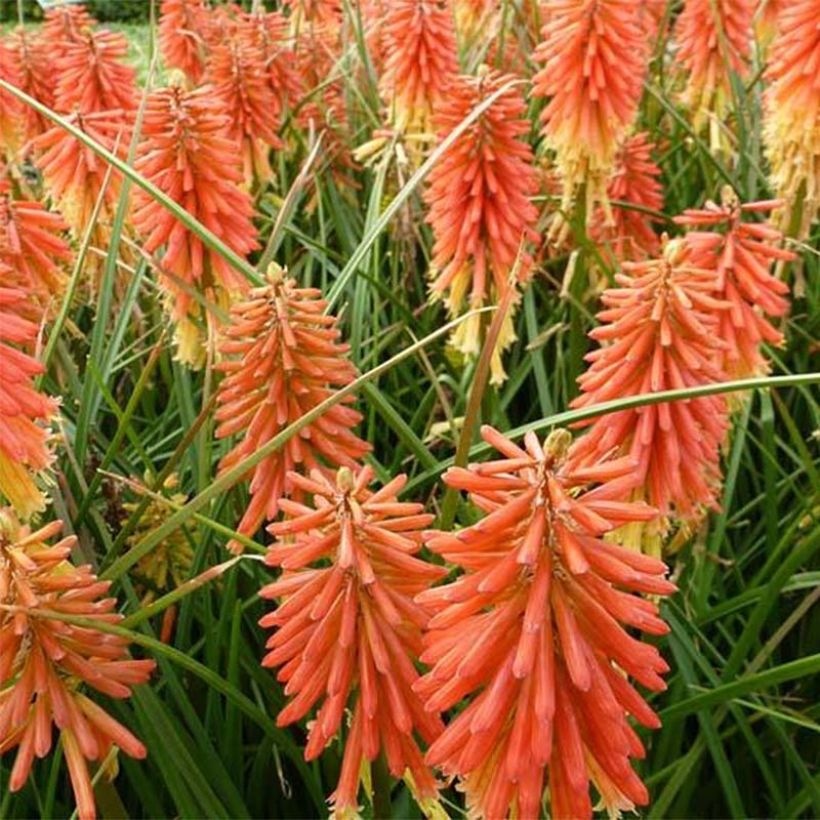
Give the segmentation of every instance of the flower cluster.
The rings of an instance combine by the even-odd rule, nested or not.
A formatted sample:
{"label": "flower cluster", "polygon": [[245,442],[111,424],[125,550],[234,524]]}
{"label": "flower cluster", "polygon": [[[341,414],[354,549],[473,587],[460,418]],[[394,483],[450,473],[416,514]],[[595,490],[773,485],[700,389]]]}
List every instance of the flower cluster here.
{"label": "flower cluster", "polygon": [[[688,245],[679,240],[668,243],[659,259],[622,264],[623,271],[615,275],[616,286],[605,291],[601,298],[605,308],[597,315],[600,323],[589,335],[602,346],[587,355],[590,366],[577,382],[584,393],[572,403],[574,407],[585,407],[621,397],[685,388],[725,378],[717,359],[724,346],[717,333],[719,312],[729,307],[716,294],[715,268],[699,268]],[[719,395],[647,405],[599,416],[573,447],[573,462],[582,467],[591,467],[609,454],[633,457],[640,480],[635,493],[665,515],[674,513],[683,518],[694,518],[704,506],[714,506],[720,479],[720,449],[727,431],[727,409],[724,397]]]}
{"label": "flower cluster", "polygon": [[166,66],[182,71],[194,84],[201,80],[204,69],[204,53],[205,37],[202,30],[206,27],[207,10],[203,0],[163,0],[160,9],[160,18],[158,30],[159,45]]}
{"label": "flower cluster", "polygon": [[724,344],[719,354],[719,366],[727,378],[737,379],[764,374],[768,369],[768,363],[762,352],[762,344],[780,345],[783,341],[782,333],[773,326],[767,317],[782,317],[788,310],[788,285],[769,272],[773,262],[794,260],[794,254],[780,246],[783,238],[782,233],[767,223],[743,221],[743,215],[767,213],[781,204],[777,201],[766,201],[741,204],[732,189],[728,187],[724,189],[722,205],[707,202],[703,209],[692,209],[675,218],[675,222],[690,229],[685,238],[697,266],[703,268],[713,268],[717,273],[715,292],[717,298],[727,303],[727,309],[718,312],[718,335]]}
{"label": "flower cluster", "polygon": [[641,94],[648,60],[647,44],[642,25],[642,0],[568,0],[550,7],[534,59],[544,66],[533,79],[533,95],[549,99],[541,115],[546,143],[555,153],[563,184],[562,210],[568,214],[578,193],[585,185],[585,212],[590,219],[596,203],[601,203],[610,222],[606,186],[618,149],[634,119]]}
{"label": "flower cluster", "polygon": [[684,101],[691,111],[695,128],[700,131],[708,122],[713,147],[720,147],[724,141],[720,135],[732,95],[731,77],[733,73],[742,79],[747,72],[751,54],[755,0],[686,0],[683,10],[677,20],[674,33],[678,46],[677,60],[686,79]]}
{"label": "flower cluster", "polygon": [[593,783],[611,814],[645,804],[649,796],[629,760],[643,755],[643,747],[627,717],[655,729],[660,721],[625,676],[656,692],[665,688],[660,676],[668,668],[655,647],[638,641],[626,627],[658,635],[668,631],[655,606],[634,593],[670,594],[675,587],[664,579],[664,563],[607,543],[602,537],[627,522],[651,520],[657,513],[647,505],[618,500],[641,479],[630,456],[579,469],[566,462],[569,433],[556,430],[542,443],[530,432],[521,448],[492,428],[484,427],[481,436],[501,454],[497,460],[449,470],[444,480],[451,487],[466,491],[483,517],[475,524],[454,533],[432,533],[426,546],[465,571],[456,581],[420,594],[417,599],[432,611],[421,660],[432,668],[414,687],[433,713],[468,702],[428,750],[427,761],[460,778],[470,812],[483,818],[539,817],[545,786],[549,786],[551,816],[581,818],[593,815],[588,786]]}
{"label": "flower cluster", "polygon": [[[289,425],[317,407],[336,390],[351,383],[357,373],[347,357],[347,345],[340,344],[336,318],[324,314],[326,306],[317,289],[299,288],[295,281],[274,265],[268,273],[269,285],[251,291],[247,299],[231,307],[231,323],[226,329],[219,349],[224,359],[218,366],[226,375],[219,387],[216,437],[223,438],[243,431],[243,439],[221,460],[220,471],[229,470],[259,450]],[[360,414],[347,405],[351,399],[329,409],[251,470],[251,501],[237,528],[243,535],[253,535],[265,519],[275,518],[282,498],[289,493],[292,485],[288,477],[294,469],[309,470],[323,464],[357,469],[357,461],[370,448],[351,431],[360,422]],[[235,543],[230,546],[239,552],[243,547]]]}
{"label": "flower cluster", "polygon": [[[257,247],[257,231],[252,221],[253,207],[250,197],[241,187],[243,177],[235,143],[228,136],[229,121],[219,100],[214,97],[211,88],[205,86],[188,92],[178,87],[160,89],[152,93],[147,101],[136,169],[236,252],[244,255]],[[168,308],[177,326],[180,359],[197,366],[203,360],[201,336],[194,322],[201,316],[200,305],[209,301],[224,305],[231,293],[242,293],[247,287],[245,279],[223,257],[207,248],[199,237],[154,199],[142,191],[136,193],[133,224],[144,237],[144,249],[150,253],[166,248],[159,263],[160,281],[168,296]]]}
{"label": "flower cluster", "polygon": [[[0,393],[0,498],[5,498],[22,517],[27,518],[44,508],[44,497],[34,480],[36,475],[48,467],[52,459],[48,443],[48,424],[57,411],[57,403],[36,389],[33,379],[44,371],[41,365],[27,350],[33,349],[39,331],[38,314],[24,290],[0,286]],[[0,258],[0,283],[11,281],[12,271]]]}
{"label": "flower cluster", "polygon": [[52,545],[48,541],[62,530],[62,521],[52,522],[35,531],[21,525],[9,509],[0,509],[0,642],[0,754],[18,749],[8,785],[12,793],[25,785],[35,758],[47,757],[52,747],[52,725],[58,729],[81,820],[92,820],[96,816],[95,801],[87,761],[103,761],[114,746],[133,758],[145,758],[146,749],[128,730],[82,692],[86,686],[112,698],[129,698],[133,686],[146,682],[155,662],[127,658],[128,641],[104,629],[119,622],[115,599],[105,597],[110,583],[98,581],[89,566],[74,567],[69,556],[77,538],[67,537]]}
{"label": "flower cluster", "polygon": [[419,676],[413,664],[421,649],[421,635],[428,619],[425,612],[413,599],[447,571],[418,558],[422,529],[432,521],[419,504],[399,502],[397,496],[407,479],[400,475],[375,492],[369,489],[374,472],[367,466],[356,475],[341,467],[334,482],[318,469],[307,477],[292,472],[290,482],[313,499],[311,506],[282,499],[285,519],[268,527],[277,540],[268,550],[267,564],[284,569],[280,578],[262,589],[262,597],[281,600],[275,610],[260,621],[263,626],[277,628],[269,640],[263,666],[281,667],[277,678],[285,684],[285,694],[293,698],[278,715],[278,725],[285,726],[301,718],[321,702],[310,727],[305,759],[315,759],[339,731],[346,708],[352,710],[339,783],[331,799],[338,813],[357,809],[361,763],[374,760],[382,749],[392,775],[401,778],[409,768],[419,801],[434,801],[438,790],[434,779],[425,765],[414,734],[430,743],[443,729],[437,715],[425,711],[413,690]]}
{"label": "flower cluster", "polygon": [[[534,228],[538,213],[530,200],[538,185],[530,148],[523,138],[529,130],[524,101],[508,76],[488,72],[479,78],[459,77],[451,82],[447,99],[439,106],[434,121],[440,136],[444,139],[477,105],[508,84],[507,90],[452,144],[432,170],[425,198],[429,206],[427,220],[433,228],[435,242],[431,267],[433,297],[444,299],[453,316],[497,302],[508,288],[528,280],[533,262],[525,247],[539,238]],[[476,315],[456,328],[452,344],[466,356],[478,355],[481,339],[481,316]],[[509,315],[493,357],[493,377],[496,382],[503,381],[504,373],[499,354],[515,337]]]}
{"label": "flower cluster", "polygon": [[792,235],[802,238],[808,236],[810,225],[820,214],[820,73],[817,62],[820,51],[820,6],[813,0],[796,0],[782,5],[777,18],[777,34],[772,44],[767,71],[769,86],[765,93],[765,112],[764,135],[775,190],[784,203],[778,218],[779,227]]}

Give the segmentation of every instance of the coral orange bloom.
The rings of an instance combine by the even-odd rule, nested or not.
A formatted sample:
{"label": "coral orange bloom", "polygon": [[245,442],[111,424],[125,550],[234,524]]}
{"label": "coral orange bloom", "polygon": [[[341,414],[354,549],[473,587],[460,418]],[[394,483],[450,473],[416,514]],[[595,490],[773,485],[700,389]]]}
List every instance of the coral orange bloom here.
{"label": "coral orange bloom", "polygon": [[[442,156],[432,170],[425,198],[430,207],[427,219],[433,229],[435,241],[431,266],[433,296],[444,298],[453,316],[498,301],[507,290],[511,273],[514,269],[517,283],[528,281],[533,261],[526,251],[527,244],[539,238],[534,228],[538,212],[529,199],[539,188],[531,150],[525,139],[530,127],[526,117],[526,106],[519,90],[513,87],[504,92]],[[446,99],[441,102],[433,120],[442,139],[480,103],[510,81],[511,77],[491,72],[479,78],[460,76],[452,82]],[[452,344],[466,355],[476,355],[480,348],[481,316],[476,316],[457,327]],[[515,338],[509,315],[493,357],[493,380],[497,383],[505,378],[499,352]]]}
{"label": "coral orange bloom", "polygon": [[[20,100],[8,92],[0,89],[0,163],[5,159],[10,162],[14,158],[21,145],[23,136],[24,106]],[[4,40],[0,39],[0,78],[13,86],[22,87],[23,79],[17,55]]]}
{"label": "coral orange bloom", "polygon": [[657,512],[644,504],[617,500],[640,479],[629,456],[574,469],[565,461],[571,435],[558,429],[542,443],[530,432],[521,448],[490,427],[482,428],[483,439],[500,452],[500,459],[449,470],[444,479],[449,487],[467,491],[484,518],[456,533],[434,533],[426,539],[429,548],[466,572],[454,582],[422,593],[415,599],[432,610],[421,660],[432,668],[415,686],[433,713],[468,702],[428,750],[427,761],[460,779],[470,815],[491,820],[540,817],[545,787],[549,787],[552,818],[591,818],[590,783],[594,785],[611,817],[648,802],[648,792],[629,762],[645,751],[627,716],[655,729],[661,722],[625,676],[656,692],[666,688],[660,675],[669,669],[656,648],[632,636],[626,628],[661,636],[668,631],[654,604],[635,593],[668,594],[674,591],[662,562],[605,542],[602,537],[624,523],[649,521]]}
{"label": "coral orange bloom", "polygon": [[634,118],[642,92],[648,57],[647,41],[642,26],[643,0],[566,0],[551,8],[534,58],[545,65],[533,80],[533,96],[550,98],[541,116],[547,144],[555,153],[563,184],[562,211],[568,212],[579,189],[586,184],[586,217],[592,217],[594,203],[607,203],[606,186],[619,147]]}
{"label": "coral orange bloom", "polygon": [[[211,87],[205,86],[189,92],[177,87],[157,90],[150,95],[146,104],[141,143],[135,168],[240,255],[245,255],[258,247],[256,229],[252,222],[253,204],[248,193],[241,188],[243,178],[236,144],[228,135],[228,120]],[[225,305],[230,295],[247,290],[245,278],[219,255],[204,246],[201,240],[159,203],[140,190],[136,192],[133,224],[145,238],[144,247],[149,254],[166,247],[161,261],[160,282],[166,291],[168,309],[177,325],[180,359],[195,366],[201,363],[201,339],[193,322],[200,314],[200,308],[191,292],[196,288],[211,300]]]}
{"label": "coral orange bloom", "polygon": [[203,31],[205,24],[205,19],[209,12],[203,0],[163,0],[160,11],[160,20],[158,30],[159,43],[163,59],[167,67],[182,70],[195,85],[201,80],[204,69],[204,40]]}
{"label": "coral orange bloom", "polygon": [[69,44],[80,41],[85,31],[96,26],[97,20],[90,15],[83,5],[69,5],[61,3],[46,9],[42,31],[43,39],[47,42],[55,59],[62,55]]}
{"label": "coral orange bloom", "polygon": [[[145,758],[146,749],[129,731],[81,691],[83,685],[114,699],[129,698],[132,687],[147,681],[155,662],[127,658],[127,641],[97,628],[118,623],[122,617],[115,612],[116,599],[104,597],[111,582],[99,582],[88,566],[76,568],[68,560],[76,539],[72,536],[50,545],[49,540],[60,532],[63,522],[54,521],[33,532],[21,526],[11,511],[0,509],[0,595],[7,606],[0,614],[0,754],[18,749],[7,786],[14,793],[25,785],[35,758],[44,758],[52,749],[52,724],[58,729],[81,820],[93,820],[96,814],[92,782],[86,760],[102,762],[114,745],[133,758]],[[89,619],[92,625],[76,626],[59,619],[59,615]]]}
{"label": "coral orange bloom", "polygon": [[[33,347],[39,333],[38,315],[25,291],[0,286],[0,497],[7,499],[22,518],[27,518],[44,508],[44,497],[33,478],[50,465],[52,458],[47,442],[49,433],[46,426],[58,410],[56,402],[36,390],[32,379],[43,372],[42,365],[23,349]],[[12,281],[13,272],[0,258],[0,284]]]}
{"label": "coral orange bloom", "polygon": [[[669,243],[660,259],[623,264],[623,272],[615,275],[616,287],[606,290],[601,298],[605,308],[597,315],[601,323],[589,336],[603,346],[585,356],[591,367],[577,380],[584,393],[571,406],[584,407],[617,398],[675,389],[725,380],[718,363],[724,345],[718,338],[719,313],[729,305],[716,297],[717,277],[713,268],[697,268],[685,243],[678,241]],[[713,505],[720,481],[720,448],[727,430],[727,411],[725,397],[719,395],[620,410],[597,418],[573,448],[573,461],[587,467],[609,454],[630,455],[637,461],[641,488],[638,494],[665,515],[675,514],[686,519],[695,517],[703,506]]]}
{"label": "coral orange bloom", "polygon": [[[9,46],[16,55],[20,76],[19,86],[21,90],[49,108],[54,107],[54,87],[52,53],[49,45],[42,36],[37,36],[30,30],[20,27],[9,37]],[[24,120],[23,131],[26,142],[47,130],[51,125],[50,121],[30,106],[24,105]]]}
{"label": "coral orange bloom", "polygon": [[423,762],[416,735],[429,744],[443,728],[437,716],[425,711],[412,688],[419,678],[413,662],[421,649],[421,638],[428,616],[412,599],[447,573],[445,568],[418,559],[422,529],[432,521],[420,504],[398,502],[397,495],[407,480],[400,475],[375,492],[367,488],[373,479],[373,469],[366,467],[356,476],[346,468],[340,469],[335,483],[318,470],[307,477],[292,473],[290,481],[314,499],[310,506],[287,500],[280,502],[287,518],[268,527],[277,540],[268,550],[267,564],[285,570],[279,579],[261,590],[262,598],[280,599],[278,608],[259,622],[265,627],[275,627],[263,665],[280,668],[278,676],[291,700],[278,715],[278,726],[286,726],[304,717],[316,706],[316,717],[310,723],[304,758],[314,760],[340,730],[346,709],[352,712],[338,785],[331,798],[335,816],[348,817],[357,811],[361,766],[383,752],[391,775],[400,779],[409,770],[417,799],[424,807],[437,799],[436,781]]}
{"label": "coral orange bloom", "polygon": [[60,298],[66,282],[64,266],[73,258],[70,246],[60,234],[69,227],[59,214],[51,212],[38,202],[12,199],[9,185],[0,172],[0,263],[4,263],[12,270],[16,284],[32,297],[36,297],[43,306]]}
{"label": "coral orange bloom", "polygon": [[675,218],[675,222],[691,229],[685,238],[699,267],[714,267],[717,273],[716,296],[729,303],[729,309],[719,313],[718,335],[726,344],[721,353],[721,366],[728,378],[737,379],[760,375],[768,371],[769,364],[761,350],[763,343],[782,345],[784,336],[765,317],[782,317],[788,310],[788,285],[771,274],[770,269],[774,262],[794,260],[796,255],[780,247],[784,235],[767,223],[743,222],[743,215],[766,213],[780,206],[780,201],[767,201],[742,204],[729,186],[724,190],[722,205],[707,201],[703,209],[692,209]]}
{"label": "coral orange bloom", "polygon": [[[91,221],[91,217],[98,198],[103,196],[103,203],[91,237],[92,246],[101,249],[107,248],[114,214],[119,198],[121,179],[119,172],[113,171],[110,175],[108,185],[104,185],[109,167],[107,163],[60,126],[54,126],[30,142],[36,165],[42,173],[46,190],[69,226],[74,237],[79,240],[83,237]],[[65,118],[108,150],[123,158],[127,150],[131,130],[123,121],[123,111],[113,111],[87,115],[78,113]],[[87,271],[93,288],[95,274],[103,268],[100,259],[95,255],[86,258]]]}
{"label": "coral orange bloom", "polygon": [[661,212],[664,206],[663,189],[659,180],[661,172],[651,157],[653,146],[647,133],[643,132],[628,138],[617,154],[614,171],[608,184],[607,196],[611,204],[612,221],[608,223],[603,208],[599,208],[590,227],[590,234],[599,245],[607,245],[618,261],[634,260],[657,255],[661,247],[660,239],[653,229],[651,224],[661,219],[630,206]]}
{"label": "coral orange bloom", "polygon": [[772,170],[772,180],[778,196],[785,202],[778,218],[778,227],[799,238],[807,237],[812,221],[820,217],[820,69],[818,65],[820,50],[820,5],[814,0],[794,0],[783,7],[778,18],[778,33],[772,44],[767,75],[770,84],[765,95],[765,111],[764,134],[767,153]]}
{"label": "coral orange bloom", "polygon": [[380,81],[380,93],[387,106],[390,125],[398,131],[417,134],[430,132],[432,114],[444,99],[447,86],[458,70],[453,14],[450,4],[432,0],[391,0],[384,24],[386,58],[385,69]]}
{"label": "coral orange bloom", "polygon": [[282,101],[274,92],[262,49],[247,38],[237,37],[226,38],[213,48],[208,58],[206,77],[213,87],[212,94],[220,101],[222,111],[228,116],[228,135],[240,146],[245,180],[248,184],[254,177],[265,180],[272,176],[269,160],[269,148],[279,148],[283,145],[276,132],[281,117]]}
{"label": "coral orange bloom", "polygon": [[69,112],[77,110],[86,115],[99,112],[119,110],[124,116],[136,107],[135,69],[121,62],[127,55],[128,45],[124,35],[106,30],[93,31],[88,30],[78,39],[67,44],[55,63],[57,78],[55,93],[55,106],[58,111]]}
{"label": "coral orange bloom", "polygon": [[686,79],[684,102],[691,109],[694,127],[699,131],[709,122],[712,147],[721,146],[720,128],[728,113],[732,94],[731,81],[732,72],[745,78],[749,65],[753,39],[753,19],[756,0],[685,0],[683,9],[675,24],[674,36],[679,46],[677,60]]}
{"label": "coral orange bloom", "polygon": [[[269,442],[273,437],[355,378],[355,368],[347,357],[348,346],[340,344],[336,318],[323,314],[326,306],[316,289],[301,289],[276,266],[270,266],[268,286],[252,290],[247,300],[231,307],[232,321],[219,348],[225,359],[217,366],[227,374],[220,386],[217,437],[222,438],[242,431],[245,437],[221,460],[220,471],[229,470]],[[282,497],[290,492],[288,472],[297,468],[308,469],[323,464],[357,469],[357,461],[370,447],[351,432],[362,417],[344,402],[337,404],[252,469],[251,501],[237,529],[245,535],[253,535],[265,519],[274,519]],[[231,544],[232,549],[241,550],[241,545]]]}

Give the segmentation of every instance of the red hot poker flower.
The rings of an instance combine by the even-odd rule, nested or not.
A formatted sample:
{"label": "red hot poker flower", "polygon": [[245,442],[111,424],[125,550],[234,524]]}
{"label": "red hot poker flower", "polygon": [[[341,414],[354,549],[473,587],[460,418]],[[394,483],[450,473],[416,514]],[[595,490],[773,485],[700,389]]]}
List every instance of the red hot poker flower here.
{"label": "red hot poker flower", "polygon": [[[10,37],[8,43],[10,49],[15,53],[19,69],[19,88],[27,94],[49,108],[54,108],[54,93],[52,49],[41,34],[37,34],[30,29],[20,27]],[[30,106],[23,105],[24,137],[27,141],[46,131],[51,125],[50,121]]]}
{"label": "red hot poker flower", "polygon": [[566,0],[550,11],[534,58],[545,66],[533,79],[533,96],[550,98],[542,114],[543,131],[547,144],[555,153],[564,188],[562,210],[568,212],[579,189],[586,183],[586,214],[591,217],[596,202],[607,206],[606,186],[618,148],[633,120],[641,97],[648,56],[648,46],[642,23],[643,0]]}
{"label": "red hot poker flower", "polygon": [[77,110],[86,115],[99,112],[117,110],[124,115],[136,108],[135,70],[121,61],[127,56],[128,44],[124,35],[106,30],[93,31],[85,30],[81,37],[67,44],[55,62],[57,81],[55,93],[55,106],[58,111],[69,112]]}
{"label": "red hot poker flower", "polygon": [[[820,51],[820,5],[814,0],[792,0],[783,4],[778,14],[778,31],[771,48],[767,77],[769,84],[764,100],[764,135],[774,186],[784,205],[778,219],[779,226],[800,238],[807,238],[812,222],[820,216],[820,71],[817,64]],[[797,214],[803,217],[791,228]]]}
{"label": "red hot poker flower", "polygon": [[[538,181],[531,150],[525,139],[530,127],[526,117],[526,106],[517,88],[510,88],[450,147],[433,168],[425,198],[430,207],[427,222],[432,225],[435,238],[431,267],[434,278],[431,288],[434,297],[443,297],[453,316],[497,301],[507,290],[511,273],[516,267],[518,284],[529,280],[533,260],[523,248],[539,238],[534,229],[538,212],[529,199],[537,192]],[[447,98],[440,102],[433,120],[442,139],[478,105],[513,78],[495,73],[488,73],[478,78],[460,76],[452,81]],[[480,347],[481,316],[462,323],[454,334],[453,345],[466,355],[477,355]],[[500,352],[514,339],[512,320],[508,318],[493,359],[493,381],[504,381]]]}
{"label": "red hot poker flower", "polygon": [[[13,160],[20,148],[23,134],[22,123],[25,116],[24,111],[25,107],[20,100],[8,92],[0,89],[0,163]],[[23,82],[21,70],[16,53],[4,40],[0,38],[0,78],[12,85],[19,88]]]}
{"label": "red hot poker flower", "polygon": [[662,212],[664,205],[663,191],[659,178],[662,173],[651,157],[653,146],[647,133],[643,132],[628,138],[618,152],[613,173],[608,184],[607,195],[612,205],[611,211],[612,221],[608,224],[604,208],[598,208],[589,232],[598,244],[609,246],[617,261],[635,260],[657,255],[661,249],[660,239],[651,226],[653,222],[658,220],[645,212],[627,206],[631,205]]}
{"label": "red hot poker flower", "polygon": [[42,32],[43,39],[47,42],[55,58],[62,55],[67,45],[80,41],[85,31],[94,27],[98,22],[89,14],[83,5],[67,5],[61,3],[46,10]]}
{"label": "red hot poker flower", "polygon": [[720,125],[726,117],[731,99],[731,73],[735,72],[742,77],[746,74],[751,54],[755,0],[686,0],[682,11],[676,22],[674,35],[679,45],[677,60],[686,78],[684,100],[691,110],[695,127],[699,130],[709,121],[713,147],[720,146]]}
{"label": "red hot poker flower", "polygon": [[8,787],[13,793],[24,786],[35,758],[45,758],[52,748],[52,724],[58,728],[81,820],[93,820],[96,814],[93,788],[86,760],[102,761],[114,745],[133,758],[145,758],[146,749],[128,730],[80,691],[86,685],[111,698],[129,698],[132,686],[145,683],[154,667],[154,661],[127,659],[127,640],[91,626],[78,626],[59,620],[59,616],[82,617],[102,626],[119,623],[115,599],[102,597],[108,592],[109,582],[99,582],[88,566],[76,568],[68,560],[76,538],[68,537],[52,545],[48,541],[60,532],[63,523],[55,520],[35,532],[21,526],[9,510],[0,509],[0,602],[6,606],[0,613],[0,754],[18,748]]}
{"label": "red hot poker flower", "polygon": [[[22,349],[33,347],[38,334],[37,312],[33,310],[25,291],[0,286],[0,497],[7,499],[22,517],[27,518],[44,508],[44,499],[33,478],[50,465],[52,457],[47,444],[48,432],[46,425],[57,412],[56,402],[35,390],[33,378],[43,372],[42,365]],[[0,284],[12,279],[12,271],[0,259]]]}
{"label": "red hot poker flower", "polygon": [[227,37],[214,47],[208,58],[206,77],[213,86],[213,94],[220,100],[222,109],[228,118],[228,134],[241,148],[245,181],[249,183],[254,178],[269,179],[272,174],[268,156],[270,148],[279,148],[283,146],[275,130],[281,114],[281,100],[273,91],[264,52],[250,37]]}
{"label": "red hot poker flower", "polygon": [[[716,271],[695,267],[685,243],[670,242],[660,259],[623,264],[623,272],[615,274],[616,287],[606,290],[601,298],[605,308],[597,315],[601,323],[589,336],[603,346],[585,356],[591,367],[577,380],[584,393],[571,406],[583,407],[622,397],[688,387],[726,379],[718,364],[723,345],[717,336],[718,314],[728,306],[716,297]],[[664,515],[674,513],[687,518],[697,514],[699,507],[713,505],[720,478],[720,448],[727,430],[727,403],[721,395],[682,400],[609,413],[589,423],[589,431],[573,446],[573,462],[587,467],[614,452],[618,456],[631,455],[636,461],[642,488],[639,494]]]}
{"label": "red hot poker flower", "polygon": [[[336,318],[324,314],[326,303],[320,300],[320,290],[299,288],[293,279],[284,277],[282,270],[271,265],[268,286],[252,290],[247,300],[231,307],[232,321],[219,348],[225,359],[217,367],[227,374],[220,386],[217,438],[223,438],[243,431],[245,437],[221,460],[220,471],[229,470],[268,443],[273,437],[355,378],[355,368],[347,357],[347,345],[340,344]],[[357,462],[370,448],[352,432],[362,416],[348,405],[351,400],[337,404],[253,469],[250,487],[251,501],[237,529],[245,535],[253,535],[265,519],[274,519],[282,497],[290,493],[289,470],[312,468],[324,464],[358,469]],[[230,548],[241,552],[240,544],[232,544]]]}
{"label": "red hot poker flower", "polygon": [[[176,87],[156,90],[148,97],[143,124],[143,137],[135,168],[240,255],[245,255],[258,247],[256,229],[252,222],[253,204],[249,194],[241,188],[243,178],[236,144],[227,134],[228,122],[221,103],[208,85],[188,92]],[[159,281],[167,292],[169,311],[176,324],[180,358],[195,366],[201,353],[201,341],[193,319],[199,316],[200,310],[190,291],[195,287],[216,303],[225,303],[230,295],[243,292],[248,288],[245,278],[219,255],[204,246],[200,239],[160,204],[140,190],[135,193],[134,226],[145,237],[144,249],[151,254],[164,246]]]}
{"label": "red hot poker flower", "polygon": [[60,215],[49,211],[38,202],[12,199],[8,182],[0,176],[0,263],[4,263],[12,270],[16,285],[44,305],[59,300],[66,282],[63,266],[73,258],[71,248],[61,235],[68,227]]}
{"label": "red hot poker flower", "polygon": [[426,540],[429,548],[466,572],[452,583],[421,593],[416,599],[432,610],[421,660],[432,668],[415,686],[432,712],[450,709],[466,698],[467,704],[428,750],[427,761],[461,778],[471,816],[496,820],[508,816],[527,818],[540,817],[544,788],[549,785],[552,817],[592,817],[589,784],[594,784],[611,814],[647,803],[648,793],[629,762],[643,756],[643,748],[627,718],[629,714],[646,727],[657,728],[661,722],[626,678],[626,674],[655,692],[666,688],[660,675],[669,669],[656,649],[627,633],[625,626],[660,636],[668,631],[654,604],[635,593],[668,594],[676,588],[666,580],[664,563],[608,543],[603,536],[625,523],[649,521],[657,512],[644,504],[616,500],[641,480],[629,456],[575,470],[565,459],[570,433],[558,429],[542,443],[530,432],[522,449],[491,427],[483,427],[482,437],[501,453],[500,459],[449,470],[444,479],[448,486],[465,491],[484,516],[478,523],[454,533],[434,533]]}
{"label": "red hot poker flower", "polygon": [[788,285],[770,273],[772,262],[793,260],[796,255],[780,247],[784,235],[768,223],[743,222],[743,214],[766,213],[782,205],[778,200],[741,204],[732,189],[728,187],[723,191],[723,205],[707,202],[703,209],[689,209],[673,221],[690,229],[685,238],[699,267],[715,267],[717,274],[716,296],[729,304],[729,308],[719,313],[718,334],[725,344],[721,357],[721,366],[728,378],[737,379],[760,375],[768,371],[769,364],[762,352],[762,344],[780,345],[783,341],[782,333],[773,326],[765,316],[780,317],[788,311]]}
{"label": "red hot poker flower", "polygon": [[419,655],[427,614],[412,599],[447,571],[418,558],[422,529],[432,521],[420,504],[398,502],[397,495],[407,480],[402,474],[374,492],[367,488],[373,479],[373,469],[366,467],[356,476],[346,468],[340,469],[334,484],[322,471],[313,471],[309,478],[291,473],[290,482],[314,499],[310,506],[283,499],[280,504],[287,518],[267,528],[278,540],[268,549],[267,564],[285,570],[279,579],[261,590],[262,598],[281,599],[277,609],[261,620],[262,626],[277,628],[269,640],[263,666],[281,667],[277,678],[286,684],[284,693],[292,698],[279,715],[277,725],[285,726],[301,719],[317,706],[316,718],[310,722],[305,759],[315,759],[339,731],[346,708],[353,710],[338,785],[332,799],[337,816],[357,810],[361,764],[374,760],[382,749],[392,776],[401,777],[409,770],[420,802],[424,805],[438,796],[435,780],[423,762],[415,735],[430,743],[443,729],[437,716],[425,711],[412,689],[419,676],[412,661]]}
{"label": "red hot poker flower", "polygon": [[209,12],[203,0],[163,0],[160,10],[160,18],[158,30],[159,43],[163,59],[167,67],[179,69],[195,84],[200,82],[204,69],[203,53],[204,49],[204,30]]}
{"label": "red hot poker flower", "polygon": [[385,70],[380,82],[380,92],[387,106],[390,125],[400,132],[425,133],[430,132],[430,118],[444,99],[447,86],[458,70],[453,14],[450,4],[432,0],[394,0],[389,6],[384,30],[386,57]]}

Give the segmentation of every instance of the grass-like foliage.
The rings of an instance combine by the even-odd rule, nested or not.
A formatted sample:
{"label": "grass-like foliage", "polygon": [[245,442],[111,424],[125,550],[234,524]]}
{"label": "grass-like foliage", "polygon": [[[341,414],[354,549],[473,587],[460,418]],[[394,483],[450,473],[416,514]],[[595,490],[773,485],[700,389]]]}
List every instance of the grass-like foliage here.
{"label": "grass-like foliage", "polygon": [[104,817],[571,818],[638,812],[649,817],[819,817],[820,377],[820,11],[817,0],[242,0],[151,0],[149,24],[104,27],[79,3],[56,3],[37,24],[2,1],[0,25],[0,818]]}

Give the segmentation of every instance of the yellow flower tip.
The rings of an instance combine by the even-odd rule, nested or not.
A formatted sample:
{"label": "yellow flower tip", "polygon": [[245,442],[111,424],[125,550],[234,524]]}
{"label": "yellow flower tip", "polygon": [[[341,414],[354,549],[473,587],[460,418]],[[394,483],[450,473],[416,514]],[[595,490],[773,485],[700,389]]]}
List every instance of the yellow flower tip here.
{"label": "yellow flower tip", "polygon": [[544,446],[544,450],[547,456],[551,458],[555,463],[561,463],[564,459],[572,443],[573,438],[571,433],[562,427],[551,432],[546,439]]}
{"label": "yellow flower tip", "polygon": [[174,333],[174,340],[177,348],[176,353],[176,358],[179,362],[196,371],[201,369],[204,365],[206,360],[206,338],[202,329],[192,320],[185,316],[178,321]]}
{"label": "yellow flower tip", "polygon": [[359,163],[363,163],[367,160],[373,158],[381,153],[388,142],[387,138],[383,136],[379,136],[371,139],[354,149],[353,154],[354,160]]}
{"label": "yellow flower tip", "polygon": [[8,458],[0,448],[0,495],[8,501],[21,518],[27,519],[44,510],[46,505],[44,493],[40,490],[24,465]]}
{"label": "yellow flower tip", "polygon": [[282,267],[275,262],[271,262],[268,266],[266,273],[267,280],[273,285],[277,285],[284,281],[287,276],[287,269]]}

